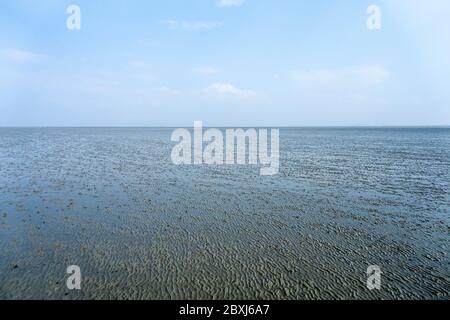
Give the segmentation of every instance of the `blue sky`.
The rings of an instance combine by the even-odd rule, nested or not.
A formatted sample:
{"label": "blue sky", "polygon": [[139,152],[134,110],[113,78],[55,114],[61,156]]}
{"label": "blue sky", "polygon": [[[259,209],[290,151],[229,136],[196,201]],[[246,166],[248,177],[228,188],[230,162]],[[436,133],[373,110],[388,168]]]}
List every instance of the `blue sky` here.
{"label": "blue sky", "polygon": [[[283,0],[177,0],[154,1],[133,0],[1,0],[0,8],[0,126],[187,126],[200,119],[207,126],[303,126],[366,125],[450,125],[450,0],[319,0],[315,1]],[[382,9],[382,27],[380,31],[368,30],[366,9],[372,3]],[[68,30],[66,8],[73,3],[81,8],[81,30]]]}

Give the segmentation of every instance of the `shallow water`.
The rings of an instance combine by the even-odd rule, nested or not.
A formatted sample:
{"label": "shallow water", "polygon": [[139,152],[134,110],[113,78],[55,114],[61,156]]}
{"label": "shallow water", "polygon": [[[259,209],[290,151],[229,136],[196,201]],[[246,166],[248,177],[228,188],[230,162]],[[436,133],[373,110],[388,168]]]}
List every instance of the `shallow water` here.
{"label": "shallow water", "polygon": [[[172,129],[118,129],[106,128],[54,129],[0,129],[0,298],[69,299],[290,299],[340,298],[448,299],[450,295],[450,129],[286,129],[280,132],[281,155],[279,176],[261,177],[258,166],[174,166],[170,160]],[[66,267],[77,264],[82,270],[82,291],[69,291],[66,287]],[[383,272],[381,290],[367,290],[366,271],[369,265],[379,265]]]}

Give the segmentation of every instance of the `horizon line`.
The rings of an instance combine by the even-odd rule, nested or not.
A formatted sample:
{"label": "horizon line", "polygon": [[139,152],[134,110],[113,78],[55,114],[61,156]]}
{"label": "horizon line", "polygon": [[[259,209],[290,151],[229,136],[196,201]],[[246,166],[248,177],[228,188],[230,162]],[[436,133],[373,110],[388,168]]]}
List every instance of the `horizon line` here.
{"label": "horizon line", "polygon": [[[297,128],[303,128],[307,129],[322,128],[338,129],[353,128],[422,128],[450,128],[450,124],[448,125],[301,125],[297,126],[289,125],[279,126],[273,125],[265,126],[267,125],[251,126],[202,126],[205,128],[278,128],[282,129]],[[87,128],[85,129],[94,128],[106,128],[115,128],[134,129],[132,128],[141,129],[161,129],[168,128],[166,129],[179,128],[193,128],[193,125],[185,126],[123,126],[119,125],[115,126],[39,126],[0,126],[0,129],[53,129],[51,128],[58,129],[68,129],[72,128],[75,129],[80,128],[78,129]]]}

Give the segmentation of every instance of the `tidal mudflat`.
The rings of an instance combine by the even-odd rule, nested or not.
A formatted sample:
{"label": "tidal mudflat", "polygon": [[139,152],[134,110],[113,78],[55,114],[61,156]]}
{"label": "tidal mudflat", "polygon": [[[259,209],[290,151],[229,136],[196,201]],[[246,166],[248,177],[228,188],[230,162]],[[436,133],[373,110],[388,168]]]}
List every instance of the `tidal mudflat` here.
{"label": "tidal mudflat", "polygon": [[[353,129],[280,129],[280,168],[277,176],[260,176],[258,166],[176,166],[170,161],[172,129],[55,128],[54,129],[0,129],[0,299],[336,299],[450,299],[450,129],[377,128]],[[66,268],[70,265],[79,265],[82,273],[82,290],[68,290],[66,286]],[[367,290],[366,271],[369,265],[379,265],[383,273],[381,290]]]}

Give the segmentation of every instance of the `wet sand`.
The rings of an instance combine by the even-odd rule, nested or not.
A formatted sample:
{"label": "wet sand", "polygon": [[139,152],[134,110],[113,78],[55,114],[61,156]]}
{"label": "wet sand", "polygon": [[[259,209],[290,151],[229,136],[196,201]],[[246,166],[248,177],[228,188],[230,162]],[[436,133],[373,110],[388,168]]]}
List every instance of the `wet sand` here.
{"label": "wet sand", "polygon": [[[450,295],[450,129],[281,129],[280,174],[272,177],[259,176],[259,166],[174,166],[170,160],[170,129],[124,129],[0,129],[0,299],[326,299],[448,299]],[[82,291],[71,291],[66,288],[66,267],[77,264],[82,270]],[[366,268],[371,265],[379,265],[383,273],[381,290],[369,291],[366,286]]]}

